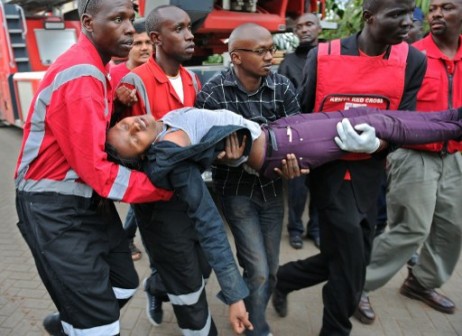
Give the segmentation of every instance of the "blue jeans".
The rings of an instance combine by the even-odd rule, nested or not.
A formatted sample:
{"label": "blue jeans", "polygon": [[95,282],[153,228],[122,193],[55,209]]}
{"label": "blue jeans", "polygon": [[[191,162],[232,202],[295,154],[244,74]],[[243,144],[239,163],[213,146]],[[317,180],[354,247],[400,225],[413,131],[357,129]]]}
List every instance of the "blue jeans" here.
{"label": "blue jeans", "polygon": [[222,196],[223,212],[233,234],[235,241],[238,261],[243,270],[243,277],[250,291],[250,295],[244,300],[254,327],[254,331],[246,331],[246,335],[267,336],[271,331],[265,317],[265,313],[270,296],[275,285],[277,271],[279,263],[279,256],[282,227],[284,212],[282,191],[274,198],[265,202],[260,192],[255,192],[251,199],[247,196]]}
{"label": "blue jeans", "polygon": [[[301,176],[288,181],[288,223],[287,227],[289,235],[303,235],[304,231],[304,226],[302,220],[302,216],[306,206],[308,193],[309,190],[305,183],[308,177],[304,176]],[[309,237],[319,237],[319,227],[317,210],[314,206],[314,202],[309,202],[309,221],[307,225],[307,233]]]}

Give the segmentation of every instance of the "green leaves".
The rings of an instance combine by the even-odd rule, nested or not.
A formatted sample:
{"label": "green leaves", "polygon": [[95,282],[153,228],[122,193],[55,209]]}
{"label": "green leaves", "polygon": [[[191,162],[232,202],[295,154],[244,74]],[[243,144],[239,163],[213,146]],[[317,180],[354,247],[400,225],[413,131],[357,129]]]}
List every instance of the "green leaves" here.
{"label": "green leaves", "polygon": [[[345,37],[349,36],[361,30],[363,25],[362,16],[362,0],[349,0],[345,1],[333,0],[326,0],[326,20],[336,22],[338,23],[338,29],[334,30],[324,30],[320,37],[322,40],[328,40]],[[416,0],[416,6],[421,8],[425,15],[427,14],[431,0]]]}
{"label": "green leaves", "polygon": [[326,0],[327,15],[327,19],[338,23],[338,29],[334,30],[324,30],[320,38],[327,40],[349,36],[350,35],[361,30],[363,22],[362,21],[362,0],[348,0],[343,7],[339,5],[338,1],[332,0]]}
{"label": "green leaves", "polygon": [[427,14],[429,9],[430,4],[430,0],[416,0],[416,7],[420,7],[424,13],[425,14]]}

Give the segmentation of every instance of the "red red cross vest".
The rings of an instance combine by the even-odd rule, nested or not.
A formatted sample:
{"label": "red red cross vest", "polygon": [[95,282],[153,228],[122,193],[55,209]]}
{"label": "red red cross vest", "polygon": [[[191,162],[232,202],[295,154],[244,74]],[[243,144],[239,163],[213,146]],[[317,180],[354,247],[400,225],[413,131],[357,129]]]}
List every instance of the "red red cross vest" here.
{"label": "red red cross vest", "polygon": [[[341,55],[341,40],[334,40],[329,43],[323,43],[318,45],[316,97],[314,108],[315,112],[325,112],[348,109],[354,107],[366,106],[375,108],[397,110],[401,101],[404,92],[406,64],[409,48],[408,44],[404,42],[392,46],[388,59],[345,55]],[[352,153],[345,155],[344,159],[367,159],[369,155]]]}

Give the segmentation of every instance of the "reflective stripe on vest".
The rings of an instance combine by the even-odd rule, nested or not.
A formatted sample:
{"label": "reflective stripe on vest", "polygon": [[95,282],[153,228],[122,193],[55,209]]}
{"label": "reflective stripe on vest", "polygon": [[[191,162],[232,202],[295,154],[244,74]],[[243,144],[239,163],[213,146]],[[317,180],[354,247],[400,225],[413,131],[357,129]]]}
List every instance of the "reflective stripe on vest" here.
{"label": "reflective stripe on vest", "polygon": [[134,86],[138,95],[142,100],[145,108],[146,114],[148,114],[152,115],[151,108],[147,91],[143,81],[142,78],[135,73],[131,72],[124,76],[120,83],[128,84]]}
{"label": "reflective stripe on vest", "polygon": [[[66,177],[62,180],[43,179],[39,180],[25,179],[26,174],[29,166],[37,157],[43,141],[45,137],[45,123],[47,108],[52,98],[53,94],[66,84],[82,77],[92,77],[99,81],[103,84],[105,94],[107,90],[106,83],[106,76],[96,67],[89,64],[79,64],[63,70],[57,74],[52,82],[38,93],[32,113],[31,119],[30,132],[24,146],[22,157],[18,169],[18,175],[15,181],[17,190],[32,192],[55,192],[68,195],[73,195],[85,197],[91,197],[93,191],[91,187],[83,183],[77,182],[79,178],[75,172],[71,169],[66,173]],[[124,192],[119,186],[113,193],[116,199],[122,199]],[[116,181],[118,186],[127,185],[127,177],[119,172],[121,181]],[[107,117],[109,113],[109,106],[105,95],[105,116]]]}

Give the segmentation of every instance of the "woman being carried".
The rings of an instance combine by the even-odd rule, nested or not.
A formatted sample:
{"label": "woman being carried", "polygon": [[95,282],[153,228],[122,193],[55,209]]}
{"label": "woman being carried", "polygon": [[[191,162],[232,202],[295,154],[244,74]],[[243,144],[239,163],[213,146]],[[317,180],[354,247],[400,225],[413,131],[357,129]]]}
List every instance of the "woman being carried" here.
{"label": "woman being carried", "polygon": [[107,132],[107,146],[112,149],[111,154],[121,161],[136,162],[145,157],[143,165],[154,184],[165,184],[164,178],[175,164],[188,160],[200,165],[202,169],[207,169],[215,159],[217,154],[224,149],[224,139],[234,132],[246,134],[241,146],[245,147],[243,157],[229,164],[234,166],[244,163],[257,172],[271,178],[275,177],[274,170],[288,154],[295,154],[301,168],[315,168],[327,162],[341,158],[346,152],[341,148],[352,150],[342,142],[344,132],[353,132],[352,124],[357,131],[370,131],[373,127],[377,136],[366,146],[354,151],[366,152],[370,154],[376,151],[380,145],[379,138],[396,146],[421,144],[458,138],[462,136],[462,108],[434,113],[426,113],[399,111],[390,111],[367,108],[356,108],[336,112],[292,115],[262,126],[228,110],[219,110],[213,111],[194,108],[184,108],[172,111],[156,122],[151,115],[136,116],[123,119]]}
{"label": "woman being carried", "polygon": [[[235,264],[222,219],[200,174],[225,150],[225,142],[237,144],[236,132],[243,133],[240,148],[244,156],[229,163],[234,165],[245,164],[260,174],[274,179],[276,169],[289,152],[295,154],[301,168],[313,168],[329,161],[340,158],[347,153],[340,148],[372,153],[379,148],[380,142],[374,132],[373,126],[378,137],[396,145],[429,143],[462,137],[462,109],[433,113],[389,111],[361,108],[338,112],[293,115],[262,126],[227,110],[215,111],[186,108],[172,111],[157,121],[150,115],[127,117],[108,130],[106,146],[109,156],[123,164],[137,166],[146,172],[153,184],[161,188],[175,189],[176,193],[188,206],[188,215],[194,222],[200,243],[210,265],[214,270],[221,288],[227,288],[232,291],[232,287],[227,281],[226,264]],[[363,132],[358,137],[365,141],[359,146],[350,146],[347,140],[356,137],[355,129]]]}

